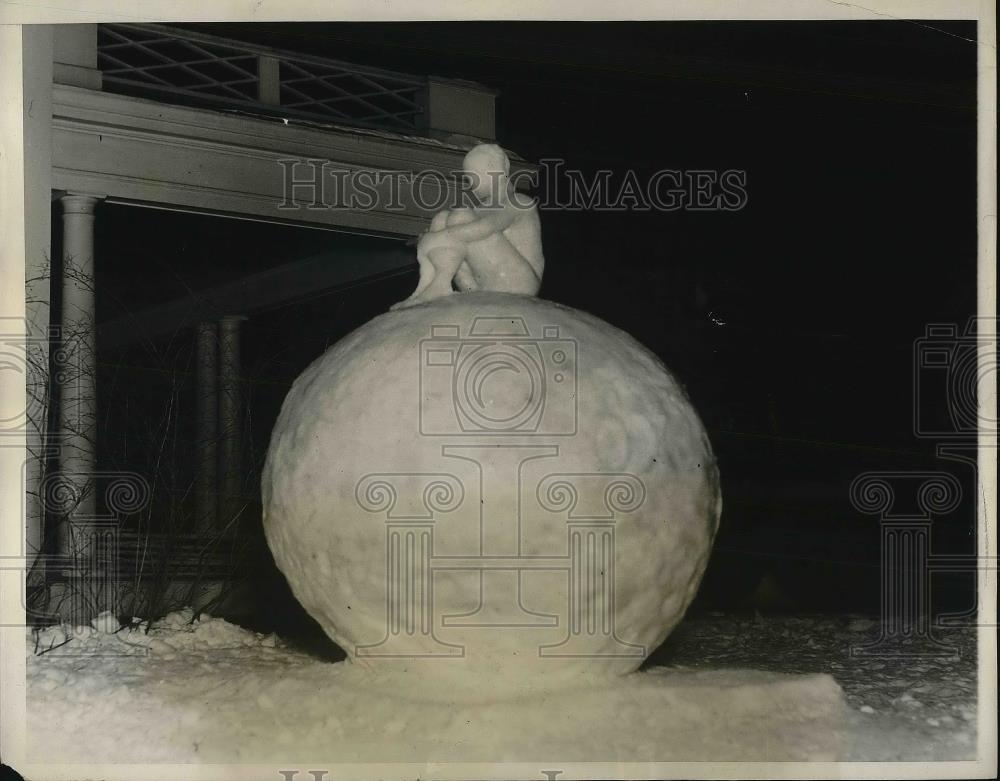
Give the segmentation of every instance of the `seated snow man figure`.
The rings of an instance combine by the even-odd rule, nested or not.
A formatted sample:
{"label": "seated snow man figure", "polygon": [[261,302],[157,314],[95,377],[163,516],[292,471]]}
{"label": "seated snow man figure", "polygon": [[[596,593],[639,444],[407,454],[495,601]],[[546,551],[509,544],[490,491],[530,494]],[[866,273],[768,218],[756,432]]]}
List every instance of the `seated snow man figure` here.
{"label": "seated snow man figure", "polygon": [[479,205],[440,211],[432,220],[429,230],[420,237],[417,250],[420,274],[417,288],[409,298],[394,305],[392,309],[404,308],[451,294],[455,288],[461,291],[485,290],[532,295],[538,293],[544,268],[538,210],[534,200],[516,191],[509,177],[509,158],[498,145],[483,144],[475,147],[464,157],[463,170]]}

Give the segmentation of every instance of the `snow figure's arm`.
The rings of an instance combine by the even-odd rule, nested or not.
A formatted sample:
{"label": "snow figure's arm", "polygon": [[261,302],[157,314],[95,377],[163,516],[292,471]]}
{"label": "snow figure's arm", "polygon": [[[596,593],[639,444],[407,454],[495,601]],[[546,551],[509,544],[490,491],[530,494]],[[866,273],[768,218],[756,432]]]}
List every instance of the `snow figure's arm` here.
{"label": "snow figure's arm", "polygon": [[509,203],[499,208],[478,208],[471,211],[473,220],[464,224],[454,224],[455,218],[470,210],[454,210],[450,213],[448,225],[442,232],[449,238],[459,242],[468,243],[484,239],[494,234],[505,231],[517,219],[516,208]]}

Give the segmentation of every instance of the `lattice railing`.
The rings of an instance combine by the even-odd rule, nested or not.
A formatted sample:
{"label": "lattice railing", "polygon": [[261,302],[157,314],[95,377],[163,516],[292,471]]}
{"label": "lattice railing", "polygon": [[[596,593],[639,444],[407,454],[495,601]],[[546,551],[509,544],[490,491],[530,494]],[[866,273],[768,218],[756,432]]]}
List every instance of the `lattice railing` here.
{"label": "lattice railing", "polygon": [[275,49],[159,25],[105,24],[99,26],[98,57],[105,90],[197,105],[236,108],[270,114],[419,134],[425,130],[426,78]]}

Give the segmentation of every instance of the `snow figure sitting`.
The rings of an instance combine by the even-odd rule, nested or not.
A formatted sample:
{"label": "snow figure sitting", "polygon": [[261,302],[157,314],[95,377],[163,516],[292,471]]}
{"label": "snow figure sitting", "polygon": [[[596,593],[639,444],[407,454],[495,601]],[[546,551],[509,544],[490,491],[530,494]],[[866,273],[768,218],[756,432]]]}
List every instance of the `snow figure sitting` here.
{"label": "snow figure sitting", "polygon": [[533,199],[516,191],[509,177],[509,158],[498,145],[481,143],[464,157],[463,170],[478,204],[474,208],[462,207],[442,211],[435,215],[428,230],[418,242],[419,282],[413,295],[391,307],[399,309],[423,303],[451,294],[455,288],[464,292],[484,290],[531,295],[538,294],[544,267],[538,211]]}

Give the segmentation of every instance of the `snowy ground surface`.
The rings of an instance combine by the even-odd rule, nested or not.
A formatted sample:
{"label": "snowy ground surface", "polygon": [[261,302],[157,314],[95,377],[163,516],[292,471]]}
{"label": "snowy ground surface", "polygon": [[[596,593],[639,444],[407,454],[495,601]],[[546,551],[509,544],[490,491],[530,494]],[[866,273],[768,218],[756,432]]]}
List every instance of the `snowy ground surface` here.
{"label": "snowy ground surface", "polygon": [[653,659],[662,663],[629,678],[529,697],[494,691],[470,698],[442,694],[434,701],[417,701],[397,682],[346,665],[324,661],[269,637],[206,616],[192,624],[190,612],[170,615],[153,628],[119,629],[112,619],[83,630],[57,626],[28,636],[28,730],[30,759],[40,762],[176,762],[527,761],[557,757],[571,761],[772,760],[903,760],[972,758],[975,748],[975,635],[972,629],[948,630],[956,657],[899,661],[877,657],[852,660],[847,647],[875,637],[876,623],[864,618],[707,616],[686,620]]}
{"label": "snowy ground surface", "polygon": [[837,681],[843,692],[847,708],[842,728],[841,759],[879,761],[957,760],[974,758],[976,750],[977,668],[976,629],[970,625],[937,631],[938,638],[955,652],[947,656],[935,656],[941,649],[932,647],[914,649],[915,658],[901,659],[876,654],[852,659],[850,647],[867,645],[879,637],[879,622],[863,617],[800,616],[750,617],[713,614],[685,621],[654,656],[653,661],[687,665],[696,669],[717,669],[723,667],[777,671],[785,673],[827,673]]}

